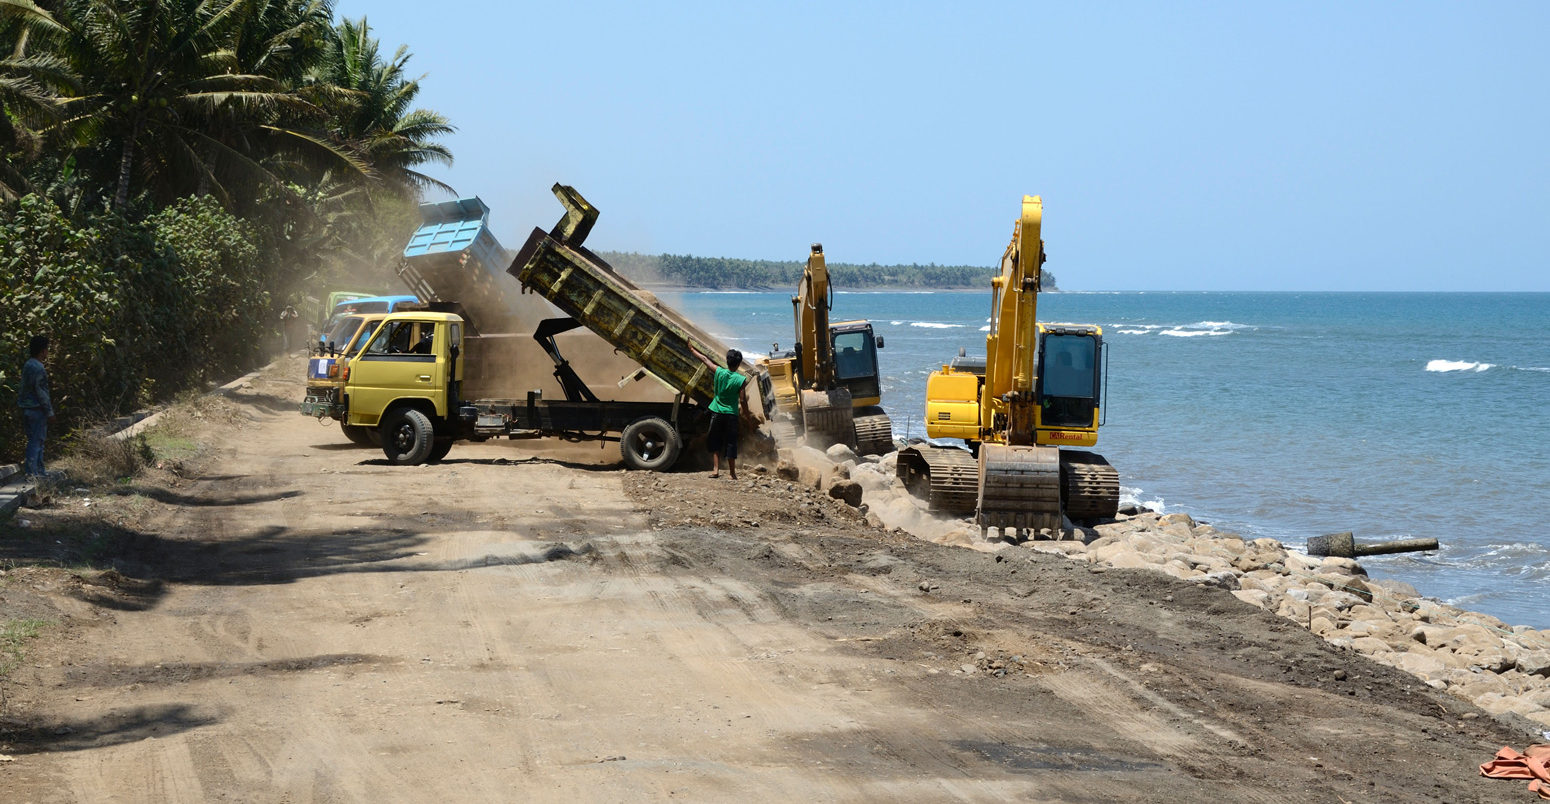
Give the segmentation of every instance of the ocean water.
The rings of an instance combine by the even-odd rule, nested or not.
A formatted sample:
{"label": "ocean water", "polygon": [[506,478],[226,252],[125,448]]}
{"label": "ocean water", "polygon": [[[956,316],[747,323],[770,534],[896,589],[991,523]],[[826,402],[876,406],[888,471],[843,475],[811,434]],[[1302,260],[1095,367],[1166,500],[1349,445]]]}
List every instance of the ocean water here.
{"label": "ocean water", "polygon": [[[1369,573],[1412,583],[1422,593],[1517,624],[1550,628],[1550,527],[1541,508],[1550,497],[1550,294],[1422,293],[1065,292],[1041,294],[1039,319],[1103,325],[1109,360],[1105,417],[1097,449],[1119,470],[1126,497],[1168,512],[1181,512],[1249,538],[1268,536],[1300,550],[1310,536],[1351,529],[1359,540],[1436,537],[1443,547],[1436,553],[1364,558]],[[922,436],[926,376],[959,351],[983,355],[990,300],[987,292],[838,292],[833,319],[868,318],[887,342],[880,355],[885,402],[899,436]],[[794,336],[789,292],[690,292],[664,298],[746,353],[790,347]]]}

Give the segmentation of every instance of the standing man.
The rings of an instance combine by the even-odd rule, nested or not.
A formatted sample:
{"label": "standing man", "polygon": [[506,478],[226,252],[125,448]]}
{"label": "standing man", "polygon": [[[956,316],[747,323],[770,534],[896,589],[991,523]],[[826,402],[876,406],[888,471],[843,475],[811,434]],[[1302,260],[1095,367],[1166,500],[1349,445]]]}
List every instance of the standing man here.
{"label": "standing man", "polygon": [[292,337],[296,322],[299,318],[299,313],[293,306],[287,305],[280,313],[282,341],[282,351],[288,355],[291,350],[293,341],[300,343],[302,339]]}
{"label": "standing man", "polygon": [[27,441],[25,450],[24,469],[25,474],[36,477],[42,477],[45,471],[43,457],[47,423],[54,420],[55,414],[48,388],[47,372],[44,362],[47,358],[50,339],[45,335],[34,335],[29,342],[29,358],[23,366],[18,404],[22,411]]}
{"label": "standing man", "polygon": [[690,351],[704,363],[715,370],[713,381],[714,395],[708,407],[711,413],[711,420],[708,438],[708,447],[711,452],[713,464],[712,478],[719,477],[721,456],[726,455],[730,478],[737,479],[735,466],[739,436],[739,414],[746,409],[746,376],[736,371],[742,361],[742,353],[732,348],[726,355],[727,366],[722,368],[689,344]]}

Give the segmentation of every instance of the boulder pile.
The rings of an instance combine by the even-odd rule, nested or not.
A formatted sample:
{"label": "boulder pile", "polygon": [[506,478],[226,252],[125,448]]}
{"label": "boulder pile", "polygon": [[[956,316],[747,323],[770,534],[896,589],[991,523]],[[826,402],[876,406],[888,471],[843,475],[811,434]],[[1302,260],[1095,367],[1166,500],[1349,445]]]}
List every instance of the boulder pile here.
{"label": "boulder pile", "polygon": [[[1073,528],[1066,539],[1025,542],[1021,547],[1115,568],[1151,569],[1191,583],[1218,587],[1241,600],[1297,623],[1330,642],[1411,674],[1429,685],[1470,701],[1492,715],[1515,714],[1550,730],[1550,631],[1510,625],[1491,615],[1472,612],[1422,596],[1405,582],[1371,579],[1356,559],[1310,557],[1269,538],[1247,540],[1177,513],[1163,515],[1146,509],[1128,508],[1115,521],[1088,528]],[[994,537],[987,540],[970,520],[938,516],[906,491],[895,475],[896,455],[858,457],[841,445],[824,452],[810,447],[782,451],[778,473],[860,507],[872,526],[902,530],[928,541],[990,551],[1013,548],[1012,544]]]}

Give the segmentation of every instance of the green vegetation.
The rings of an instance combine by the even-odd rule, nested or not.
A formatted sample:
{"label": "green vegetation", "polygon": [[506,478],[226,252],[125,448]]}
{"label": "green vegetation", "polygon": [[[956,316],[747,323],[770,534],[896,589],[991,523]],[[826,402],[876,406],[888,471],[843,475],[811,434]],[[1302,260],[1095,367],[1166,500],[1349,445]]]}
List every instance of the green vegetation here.
{"label": "green vegetation", "polygon": [[64,429],[156,401],[255,365],[278,341],[278,310],[334,286],[384,290],[384,247],[414,225],[419,190],[442,185],[421,171],[428,165],[451,163],[452,154],[440,140],[454,130],[443,115],[413,107],[420,84],[407,73],[408,49],[384,56],[365,19],[336,21],[330,0],[0,0],[0,321],[0,461],[19,459],[22,442],[13,400],[27,339],[36,332],[53,336],[50,380]]}
{"label": "green vegetation", "polygon": [[[803,275],[805,262],[696,257],[687,255],[646,255],[633,252],[599,252],[601,256],[622,273],[636,280],[702,288],[793,289]],[[943,266],[932,264],[886,265],[827,262],[834,286],[841,288],[925,288],[940,289],[963,288],[984,289],[999,269],[982,266]],[[1042,281],[1045,290],[1056,290],[1054,275],[1043,270]]]}
{"label": "green vegetation", "polygon": [[62,456],[55,464],[67,472],[72,484],[98,488],[130,480],[162,456],[162,449],[151,439],[156,430],[121,439],[113,438],[94,430],[81,429],[72,434]]}
{"label": "green vegetation", "polygon": [[41,629],[50,624],[46,621],[35,619],[19,619],[0,622],[0,681],[2,681],[22,663],[26,642],[36,637]]}

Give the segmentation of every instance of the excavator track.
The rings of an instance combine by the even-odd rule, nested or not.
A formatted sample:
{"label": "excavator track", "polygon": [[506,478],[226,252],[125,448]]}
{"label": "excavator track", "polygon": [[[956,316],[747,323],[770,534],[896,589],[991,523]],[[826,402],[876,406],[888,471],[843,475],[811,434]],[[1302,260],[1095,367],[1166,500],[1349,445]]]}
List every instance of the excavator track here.
{"label": "excavator track", "polygon": [[1119,480],[1117,471],[1100,455],[1085,451],[1065,450],[1060,453],[1060,471],[1065,513],[1072,521],[1111,519],[1117,515],[1119,500]]}
{"label": "excavator track", "polygon": [[848,390],[841,388],[829,391],[817,391],[805,390],[801,392],[801,403],[804,429],[808,442],[822,450],[834,444],[844,444],[854,449],[856,445],[856,434],[851,396]]}
{"label": "excavator track", "polygon": [[978,483],[978,464],[973,454],[963,449],[918,445],[899,451],[896,473],[913,495],[927,498],[930,510],[961,515],[974,513]]}
{"label": "excavator track", "polygon": [[1059,530],[1062,524],[1061,497],[1061,467],[1060,450],[1055,447],[982,444],[979,451],[977,524],[982,528],[1013,529],[1018,531]]}
{"label": "excavator track", "polygon": [[855,439],[859,455],[881,455],[893,451],[894,447],[891,419],[877,408],[863,408],[864,415],[855,416],[854,421]]}

